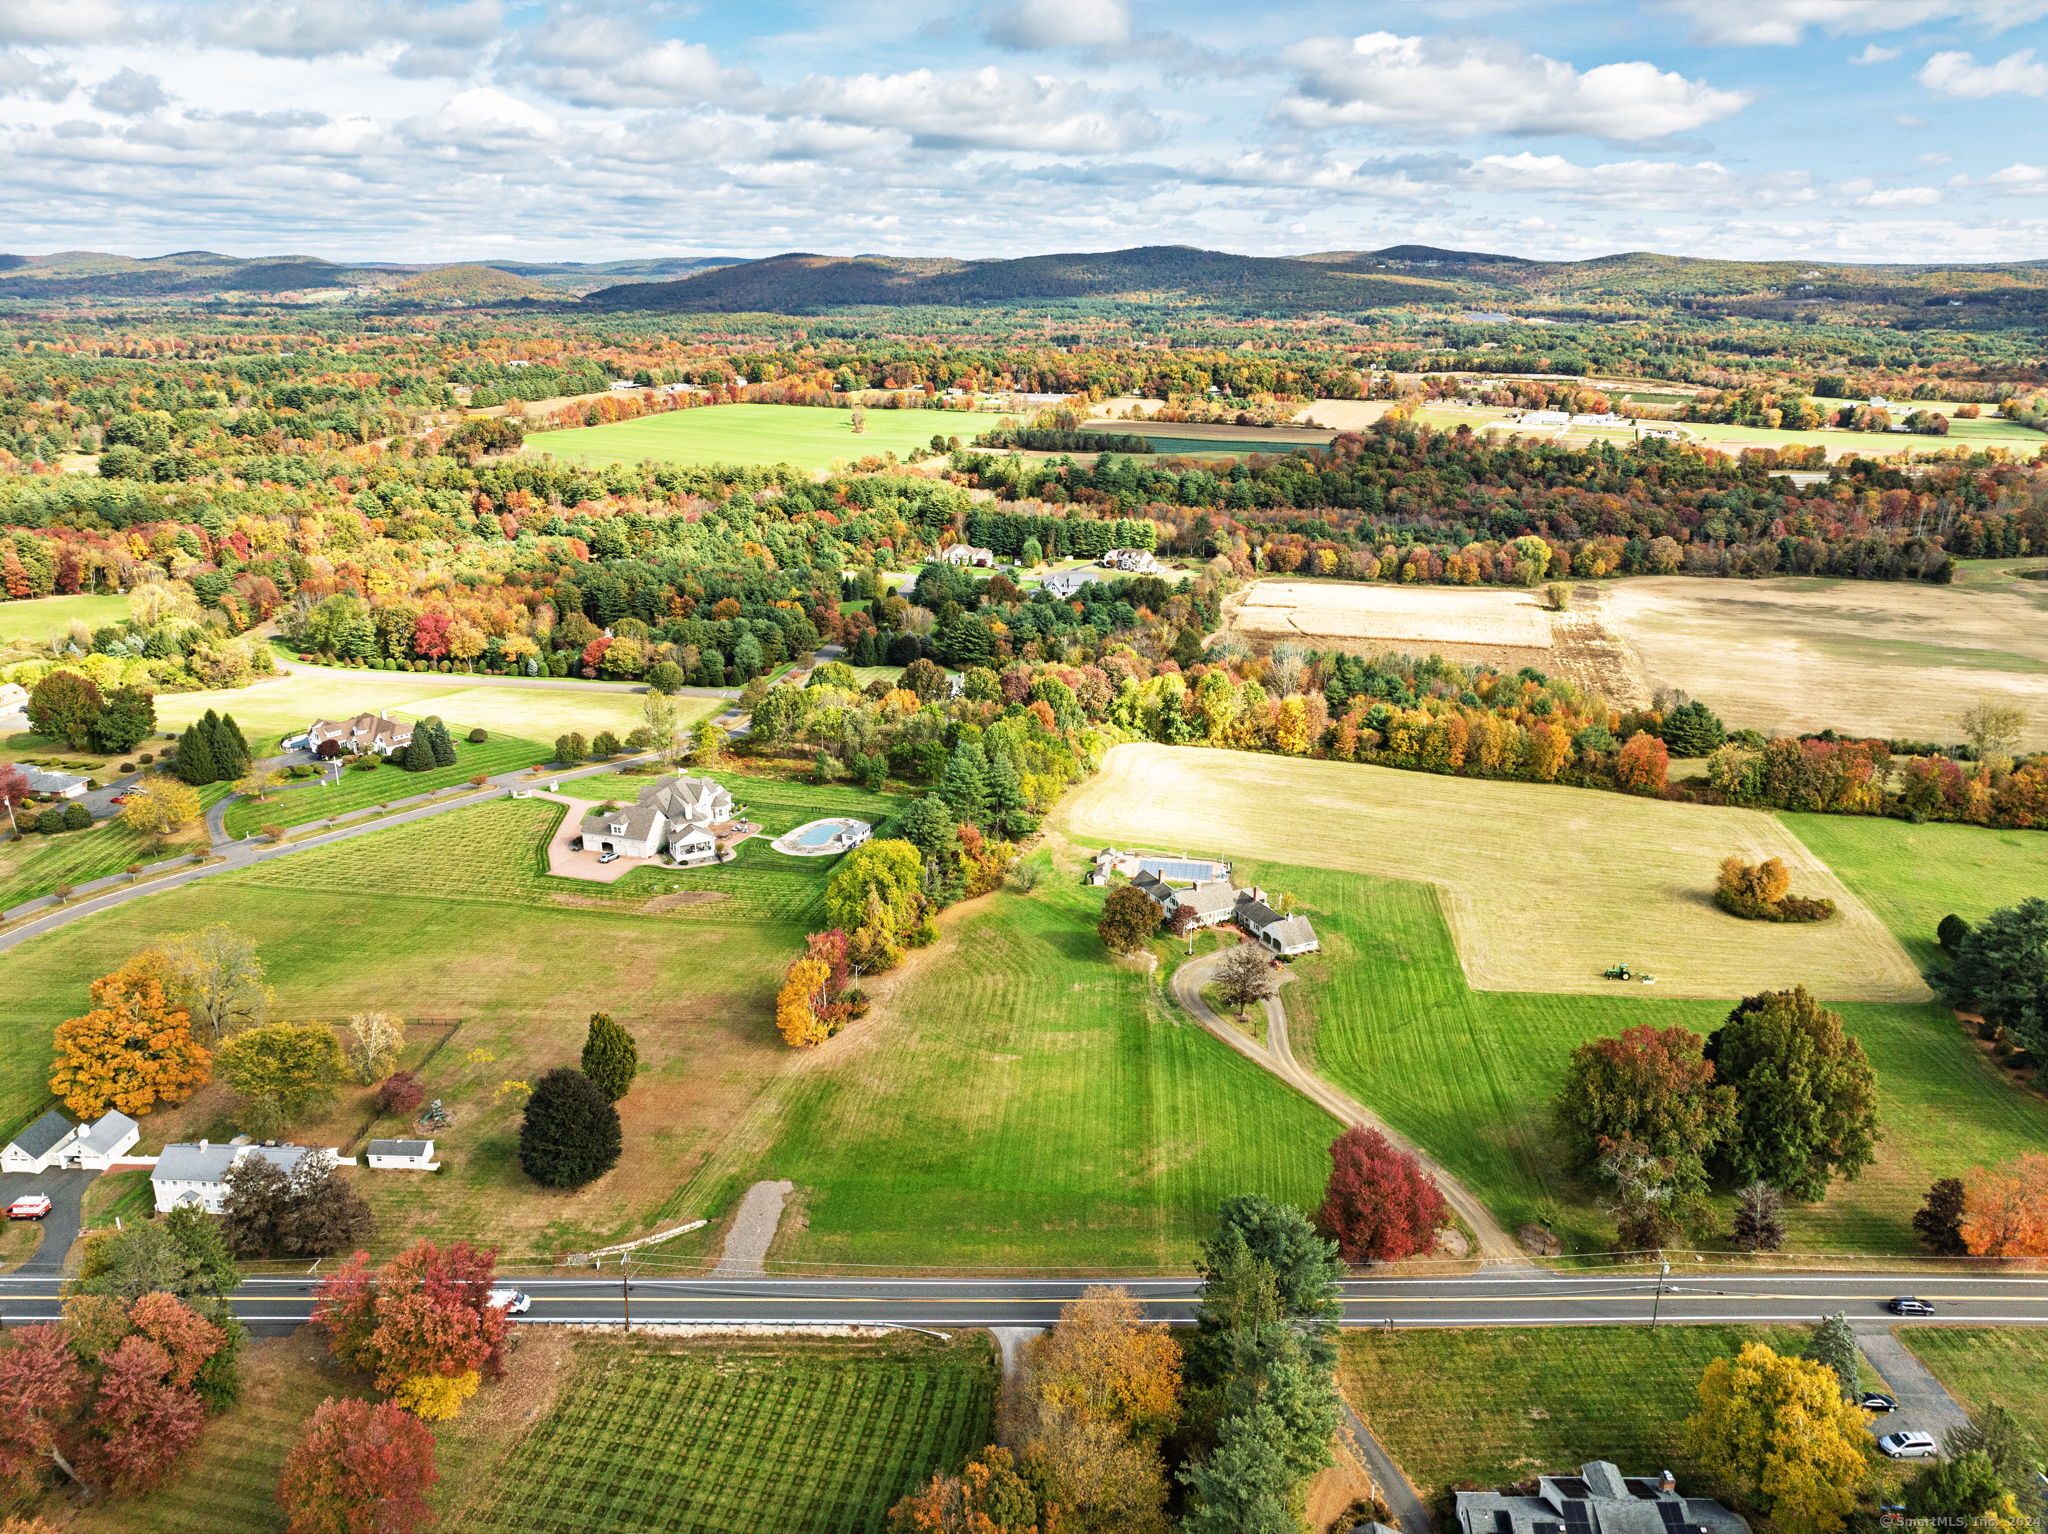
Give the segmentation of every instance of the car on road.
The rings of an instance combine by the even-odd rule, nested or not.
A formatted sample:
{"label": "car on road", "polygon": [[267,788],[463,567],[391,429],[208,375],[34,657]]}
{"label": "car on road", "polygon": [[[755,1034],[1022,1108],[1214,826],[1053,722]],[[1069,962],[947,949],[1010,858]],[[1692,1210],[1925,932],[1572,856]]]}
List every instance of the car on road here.
{"label": "car on road", "polygon": [[124,793],[112,796],[109,802],[116,805],[124,804],[129,801],[130,795]]}
{"label": "car on road", "polygon": [[617,860],[620,855],[618,852],[608,850],[599,855],[598,861],[600,865],[608,864],[613,861]]}
{"label": "car on road", "polygon": [[495,1287],[490,1292],[487,1302],[490,1306],[504,1311],[509,1314],[523,1314],[531,1309],[531,1298],[523,1292],[511,1287]]}
{"label": "car on road", "polygon": [[1896,1410],[1897,1401],[1891,1396],[1876,1392],[1863,1392],[1858,1399],[1858,1405],[1866,1411],[1879,1414],[1886,1414]]}
{"label": "car on road", "polygon": [[48,1195],[24,1195],[11,1203],[6,1210],[8,1220],[41,1220],[51,1212],[53,1204]]}
{"label": "car on road", "polygon": [[1934,1459],[1940,1450],[1937,1441],[1925,1432],[1905,1431],[1882,1435],[1877,1441],[1880,1451],[1894,1460],[1914,1459]]}
{"label": "car on road", "polygon": [[1927,1317],[1935,1315],[1935,1307],[1923,1299],[1911,1296],[1898,1296],[1887,1302],[1886,1308],[1896,1315]]}

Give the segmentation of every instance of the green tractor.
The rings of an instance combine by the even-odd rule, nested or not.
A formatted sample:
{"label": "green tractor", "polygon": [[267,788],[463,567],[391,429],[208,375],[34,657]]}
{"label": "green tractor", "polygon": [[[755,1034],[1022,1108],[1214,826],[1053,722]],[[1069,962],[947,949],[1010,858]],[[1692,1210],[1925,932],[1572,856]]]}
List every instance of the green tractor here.
{"label": "green tractor", "polygon": [[1611,980],[1629,980],[1634,978],[1631,968],[1627,963],[1620,963],[1612,966],[1603,972],[1603,978]]}

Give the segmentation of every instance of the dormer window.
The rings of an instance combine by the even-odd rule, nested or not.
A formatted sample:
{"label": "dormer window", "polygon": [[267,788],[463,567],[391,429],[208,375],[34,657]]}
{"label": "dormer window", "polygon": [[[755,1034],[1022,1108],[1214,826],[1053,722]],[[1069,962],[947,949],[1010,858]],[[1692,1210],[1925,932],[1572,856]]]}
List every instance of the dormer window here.
{"label": "dormer window", "polygon": [[608,827],[611,833],[617,835],[623,835],[627,830],[627,826],[623,823],[613,823]]}

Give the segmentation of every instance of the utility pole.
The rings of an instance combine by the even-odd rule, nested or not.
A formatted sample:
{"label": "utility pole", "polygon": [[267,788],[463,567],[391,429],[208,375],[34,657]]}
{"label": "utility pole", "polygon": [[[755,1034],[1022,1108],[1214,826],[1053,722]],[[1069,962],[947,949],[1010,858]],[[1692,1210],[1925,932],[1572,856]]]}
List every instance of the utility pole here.
{"label": "utility pole", "polygon": [[1670,1263],[1661,1262],[1653,1307],[1652,1330],[1658,1325],[1661,1311],[1661,1302],[1666,1280],[1670,1271]]}
{"label": "utility pole", "polygon": [[623,1321],[623,1329],[629,1335],[631,1331],[630,1302],[630,1254],[621,1257],[621,1286]]}

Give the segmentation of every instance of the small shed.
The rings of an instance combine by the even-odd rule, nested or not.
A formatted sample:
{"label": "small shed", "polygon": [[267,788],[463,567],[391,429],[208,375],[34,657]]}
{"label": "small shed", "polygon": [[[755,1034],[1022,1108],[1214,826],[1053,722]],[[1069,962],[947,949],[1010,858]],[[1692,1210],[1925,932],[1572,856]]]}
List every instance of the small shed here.
{"label": "small shed", "polygon": [[435,1142],[430,1139],[373,1139],[368,1145],[366,1159],[369,1168],[375,1170],[436,1170],[440,1164],[435,1158]]}

